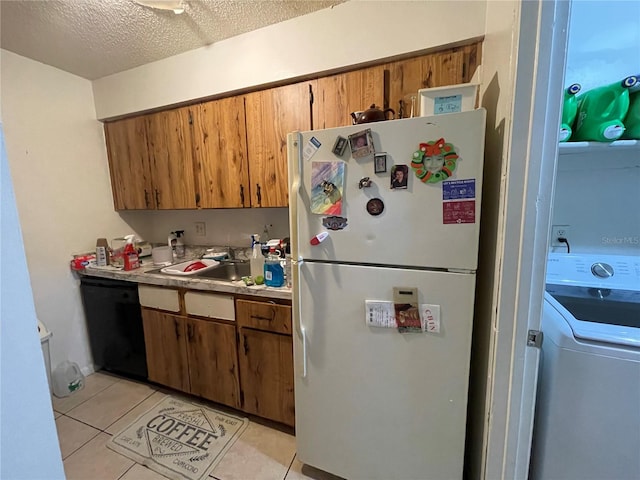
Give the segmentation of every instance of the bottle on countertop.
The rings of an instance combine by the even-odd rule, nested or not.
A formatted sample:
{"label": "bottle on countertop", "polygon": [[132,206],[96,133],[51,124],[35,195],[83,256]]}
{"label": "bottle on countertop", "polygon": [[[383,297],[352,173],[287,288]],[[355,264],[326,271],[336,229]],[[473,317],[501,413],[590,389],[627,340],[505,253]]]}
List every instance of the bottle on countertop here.
{"label": "bottle on countertop", "polygon": [[284,270],[281,261],[280,252],[275,249],[275,247],[271,247],[264,264],[264,284],[271,287],[281,287],[285,285]]}
{"label": "bottle on countertop", "polygon": [[134,236],[133,234],[124,236],[127,242],[124,248],[124,270],[127,271],[139,268],[140,266],[139,258],[137,250],[134,245],[135,234]]}
{"label": "bottle on countertop", "polygon": [[98,238],[96,245],[96,266],[106,266],[110,264],[109,246],[106,238]]}
{"label": "bottle on countertop", "polygon": [[260,238],[260,234],[252,234],[252,251],[250,261],[250,270],[251,276],[255,278],[259,276],[263,276],[264,272],[264,262],[265,260],[261,250]]}
{"label": "bottle on countertop", "polygon": [[168,237],[168,245],[171,247],[174,260],[184,258],[185,254],[185,247],[183,239],[184,230],[175,230],[177,231],[172,231]]}

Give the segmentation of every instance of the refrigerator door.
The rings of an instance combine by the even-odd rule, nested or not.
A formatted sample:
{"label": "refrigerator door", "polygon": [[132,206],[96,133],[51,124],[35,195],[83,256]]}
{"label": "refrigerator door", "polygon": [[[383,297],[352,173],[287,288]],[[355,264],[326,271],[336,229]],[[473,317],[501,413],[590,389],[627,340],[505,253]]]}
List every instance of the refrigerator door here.
{"label": "refrigerator door", "polygon": [[[297,456],[303,462],[348,479],[462,479],[475,275],[444,272],[304,262],[295,266],[294,318],[296,330],[294,337]],[[393,287],[417,288],[419,302],[440,305],[441,333],[400,334],[397,329],[368,327],[365,321],[365,300],[393,300]]]}
{"label": "refrigerator door", "polygon": [[[477,258],[486,113],[483,108],[468,112],[379,122],[293,134],[289,136],[290,219],[295,258],[378,264],[476,270]],[[321,179],[317,162],[344,162],[344,177],[340,217],[346,218],[347,225],[343,230],[331,231],[323,226],[323,219],[331,215],[311,213],[318,210],[318,183]],[[414,153],[420,149],[420,144],[437,141],[442,138],[453,146],[458,157],[453,175],[445,182],[423,183],[412,170],[411,163]],[[338,136],[345,137],[370,128],[375,152],[386,152],[386,172],[375,173],[373,154],[363,158],[353,158],[349,145],[341,157],[332,152]],[[406,189],[391,189],[391,173],[392,165],[408,165],[408,183]],[[381,199],[384,209],[380,215],[371,215],[366,208],[371,199]],[[328,238],[316,246],[310,244],[312,237],[329,230]],[[372,181],[371,186],[359,188],[360,180],[367,177]],[[304,150],[313,151],[318,141],[320,146],[313,156],[305,158]],[[337,199],[327,194],[325,205]]]}

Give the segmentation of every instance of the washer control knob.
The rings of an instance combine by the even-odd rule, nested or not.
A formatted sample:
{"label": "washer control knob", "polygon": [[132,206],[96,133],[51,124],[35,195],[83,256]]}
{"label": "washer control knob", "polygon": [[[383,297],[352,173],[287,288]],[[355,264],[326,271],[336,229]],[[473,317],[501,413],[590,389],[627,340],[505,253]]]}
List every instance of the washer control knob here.
{"label": "washer control knob", "polygon": [[601,278],[608,278],[614,275],[614,270],[612,266],[606,263],[597,262],[599,263],[594,263],[591,267],[591,271],[594,276]]}

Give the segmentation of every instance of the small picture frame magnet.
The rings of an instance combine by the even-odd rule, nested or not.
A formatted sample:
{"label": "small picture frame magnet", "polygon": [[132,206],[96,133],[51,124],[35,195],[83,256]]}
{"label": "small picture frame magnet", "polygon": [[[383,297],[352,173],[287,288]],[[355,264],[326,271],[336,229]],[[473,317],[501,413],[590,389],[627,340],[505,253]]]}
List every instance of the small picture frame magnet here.
{"label": "small picture frame magnet", "polygon": [[374,173],[378,174],[379,173],[385,173],[387,170],[387,156],[386,152],[374,153]]}
{"label": "small picture frame magnet", "polygon": [[336,139],[335,143],[332,150],[334,154],[338,156],[342,156],[344,154],[348,142],[347,139],[339,135]]}
{"label": "small picture frame magnet", "polygon": [[365,129],[348,136],[350,146],[353,158],[363,158],[375,153],[371,129]]}

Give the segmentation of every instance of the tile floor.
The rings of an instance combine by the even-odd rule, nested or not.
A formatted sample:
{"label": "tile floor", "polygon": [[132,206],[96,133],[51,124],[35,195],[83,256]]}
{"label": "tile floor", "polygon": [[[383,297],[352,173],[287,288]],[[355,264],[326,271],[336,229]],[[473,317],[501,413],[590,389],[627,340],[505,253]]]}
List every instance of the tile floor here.
{"label": "tile floor", "polygon": [[[159,401],[168,394],[179,397],[178,393],[162,390],[153,386],[104,373],[98,372],[87,377],[84,389],[64,399],[52,397],[54,413],[65,472],[68,480],[163,480],[165,477],[107,448],[106,443],[109,438]],[[211,477],[220,480],[340,480],[331,475],[304,465],[296,459],[294,436],[286,431],[274,428],[251,417],[249,426],[223,458],[213,471]],[[224,407],[211,403],[211,407],[224,411]]]}

